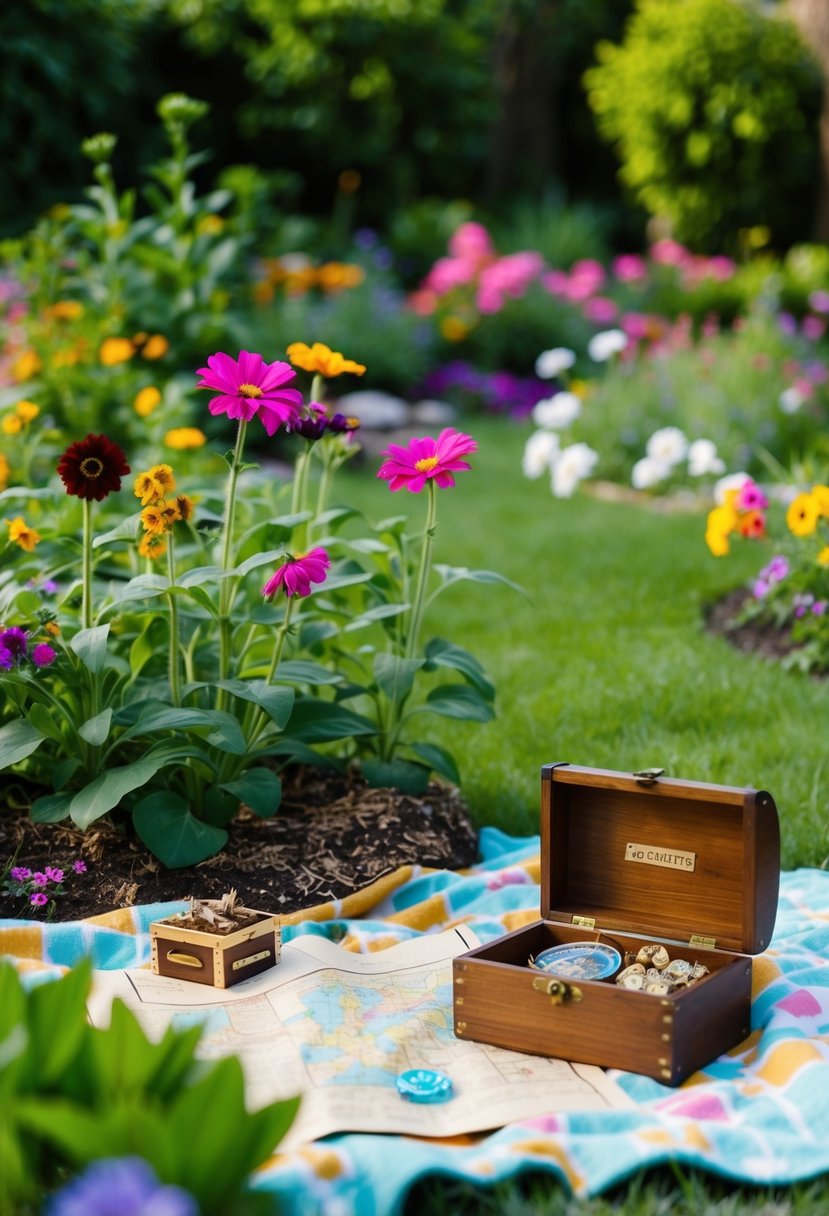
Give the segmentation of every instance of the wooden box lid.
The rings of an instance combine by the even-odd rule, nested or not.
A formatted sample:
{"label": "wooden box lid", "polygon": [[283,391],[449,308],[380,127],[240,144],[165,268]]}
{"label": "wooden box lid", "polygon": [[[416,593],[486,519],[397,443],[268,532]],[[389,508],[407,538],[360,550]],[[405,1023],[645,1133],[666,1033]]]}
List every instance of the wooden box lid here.
{"label": "wooden box lid", "polygon": [[648,777],[565,764],[552,764],[542,767],[541,828],[541,914],[544,919],[568,923],[594,922],[595,927],[687,942],[694,936],[699,944],[753,955],[768,947],[776,918],[780,869],[780,839],[776,804],[768,792],[658,777]]}

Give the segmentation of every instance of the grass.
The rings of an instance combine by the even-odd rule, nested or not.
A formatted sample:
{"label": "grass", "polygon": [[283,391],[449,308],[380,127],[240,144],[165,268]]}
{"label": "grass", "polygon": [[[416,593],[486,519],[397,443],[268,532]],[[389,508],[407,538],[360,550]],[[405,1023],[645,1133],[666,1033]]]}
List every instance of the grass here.
{"label": "grass", "polygon": [[[524,587],[526,598],[505,587],[464,582],[443,594],[426,620],[426,636],[437,633],[468,648],[484,662],[497,686],[497,719],[485,726],[431,719],[431,738],[448,744],[460,762],[463,790],[475,819],[521,836],[538,830],[539,767],[554,760],[627,771],[653,766],[664,768],[668,776],[769,789],[781,815],[783,868],[823,865],[829,853],[826,806],[822,788],[829,684],[741,653],[703,628],[703,607],[746,580],[768,557],[769,548],[745,541],[729,558],[713,559],[704,545],[702,513],[674,513],[597,500],[583,494],[566,501],[552,498],[546,480],[528,482],[520,472],[520,454],[528,429],[498,419],[475,419],[465,424],[480,442],[472,472],[459,474],[455,489],[440,491],[435,560],[497,571]],[[377,462],[366,461],[368,468],[340,483],[340,492],[376,519],[404,509],[421,521],[425,503],[404,491],[393,496],[371,476]]]}
{"label": "grass", "polygon": [[[781,815],[783,868],[824,865],[829,851],[824,783],[825,737],[829,684],[738,652],[704,630],[703,608],[746,580],[767,560],[770,549],[746,542],[725,559],[711,558],[703,542],[703,513],[673,513],[579,496],[571,500],[553,500],[546,481],[529,482],[520,473],[520,455],[528,429],[496,419],[473,419],[464,426],[480,441],[473,472],[458,475],[456,489],[440,492],[435,560],[497,571],[524,586],[526,599],[502,587],[464,583],[444,594],[425,627],[465,646],[484,661],[498,688],[498,718],[487,726],[440,722],[432,737],[449,745],[460,761],[463,790],[476,820],[520,835],[538,831],[539,768],[553,760],[626,770],[658,765],[671,776],[769,789]],[[746,1188],[677,1166],[638,1174],[603,1197],[575,1200],[553,1176],[533,1173],[487,1190],[438,1178],[425,1179],[410,1193],[405,1213],[562,1216],[805,1216],[827,1210],[826,1185],[820,1180],[784,1188]],[[390,496],[364,469],[339,489],[374,520],[403,509],[420,521],[425,503],[405,493]]]}

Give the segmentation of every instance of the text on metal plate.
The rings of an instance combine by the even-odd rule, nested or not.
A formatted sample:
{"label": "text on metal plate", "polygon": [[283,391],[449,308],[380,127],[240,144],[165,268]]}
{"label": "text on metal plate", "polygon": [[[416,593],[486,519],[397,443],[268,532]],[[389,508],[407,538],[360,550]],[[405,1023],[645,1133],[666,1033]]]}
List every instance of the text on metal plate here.
{"label": "text on metal plate", "polygon": [[552,979],[546,976],[538,976],[533,979],[532,983],[533,989],[549,996],[552,1004],[557,1005],[567,1002],[575,1003],[581,1000],[583,995],[581,989],[574,985],[570,985],[559,979]]}

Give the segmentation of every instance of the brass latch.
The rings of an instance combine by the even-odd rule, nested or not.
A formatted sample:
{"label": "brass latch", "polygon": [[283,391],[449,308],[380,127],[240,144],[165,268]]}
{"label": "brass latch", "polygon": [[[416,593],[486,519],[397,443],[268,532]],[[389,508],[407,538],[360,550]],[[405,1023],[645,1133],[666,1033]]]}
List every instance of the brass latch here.
{"label": "brass latch", "polygon": [[176,964],[201,969],[204,965],[202,961],[197,957],[183,952],[173,951],[168,951],[165,958],[170,962]]}
{"label": "brass latch", "polygon": [[581,1001],[583,996],[581,989],[574,985],[570,985],[559,979],[538,976],[533,979],[532,984],[533,989],[549,996],[552,1004],[559,1005],[569,1001],[575,1003]]}
{"label": "brass latch", "polygon": [[714,949],[716,946],[716,937],[694,934],[689,938],[689,945],[701,948]]}
{"label": "brass latch", "polygon": [[655,784],[660,776],[664,775],[664,768],[649,768],[633,772],[632,775],[639,784],[647,786]]}

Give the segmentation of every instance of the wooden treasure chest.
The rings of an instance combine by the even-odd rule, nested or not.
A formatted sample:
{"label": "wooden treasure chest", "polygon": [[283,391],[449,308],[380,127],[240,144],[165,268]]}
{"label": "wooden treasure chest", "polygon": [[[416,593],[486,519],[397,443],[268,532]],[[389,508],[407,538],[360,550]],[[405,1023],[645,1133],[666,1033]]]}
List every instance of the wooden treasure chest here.
{"label": "wooden treasure chest", "polygon": [[[281,954],[281,931],[277,916],[238,906],[236,913],[241,923],[239,927],[229,932],[211,932],[209,924],[197,928],[189,927],[187,922],[193,918],[184,912],[151,924],[152,969],[157,974],[214,986],[218,988],[227,988],[278,964]],[[219,901],[201,901],[202,908],[214,905],[219,908]]]}
{"label": "wooden treasure chest", "polygon": [[753,956],[768,947],[776,918],[780,867],[779,826],[775,802],[767,792],[663,778],[660,769],[631,774],[552,763],[541,770],[541,919],[454,959],[454,1027],[456,1036],[515,1050],[640,1073],[672,1086],[743,1040],[749,1034]]}

